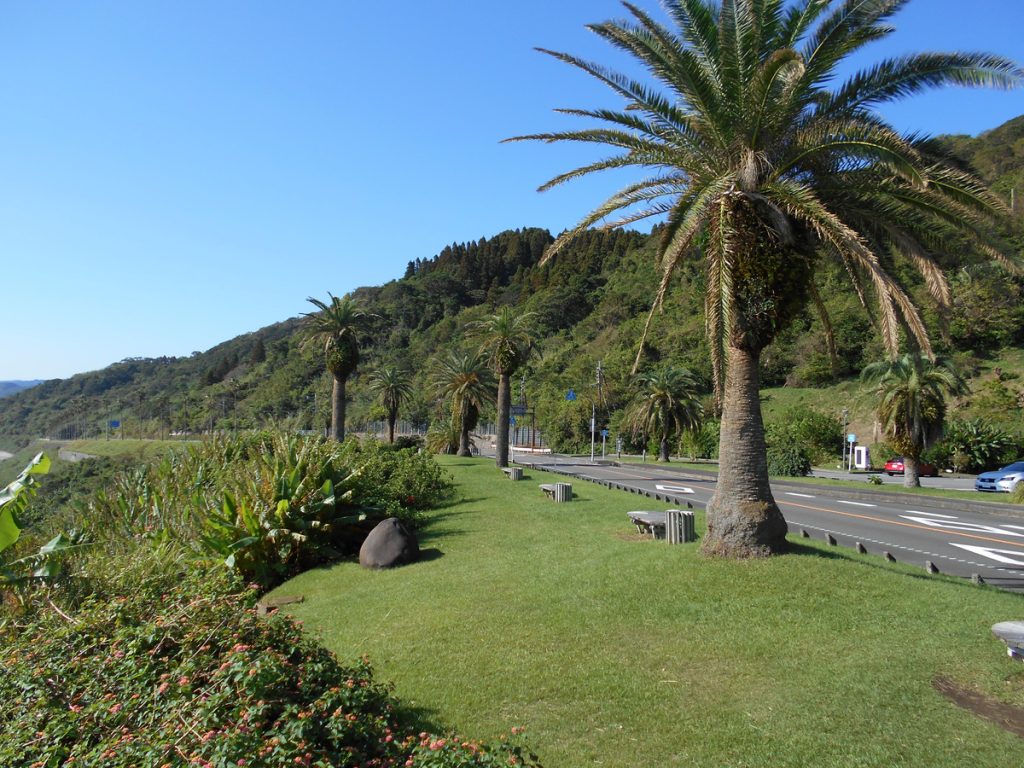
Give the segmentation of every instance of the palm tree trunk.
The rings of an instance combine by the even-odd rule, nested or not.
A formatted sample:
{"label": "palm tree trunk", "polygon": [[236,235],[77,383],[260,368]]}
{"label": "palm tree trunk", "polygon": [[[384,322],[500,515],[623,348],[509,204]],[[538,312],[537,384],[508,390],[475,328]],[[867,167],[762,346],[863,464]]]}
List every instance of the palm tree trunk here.
{"label": "palm tree trunk", "polygon": [[333,380],[332,397],[332,420],[330,430],[330,435],[331,439],[341,442],[345,437],[345,414],[346,382],[345,378],[335,375]]}
{"label": "palm tree trunk", "polygon": [[920,480],[920,474],[919,459],[905,454],[903,458],[904,464],[904,486],[910,488],[916,488],[921,487]]}
{"label": "palm tree trunk", "polygon": [[389,444],[393,444],[395,440],[395,428],[397,419],[395,414],[388,413]]}
{"label": "palm tree trunk", "polygon": [[463,402],[460,409],[459,429],[460,433],[459,442],[459,447],[457,453],[458,456],[467,457],[472,456],[470,445],[470,427],[468,426],[469,418],[469,406],[468,402]]}
{"label": "palm tree trunk", "polygon": [[659,460],[669,463],[668,433],[668,409],[664,401],[660,407],[663,432],[662,433],[659,446]]}
{"label": "palm tree trunk", "polygon": [[736,558],[763,556],[780,552],[785,548],[786,523],[772,495],[768,479],[764,434],[759,395],[759,352],[741,349],[730,344],[727,350],[727,363],[721,427],[718,487],[707,508],[707,532],[701,549],[707,554]]}
{"label": "palm tree trunk", "polygon": [[460,431],[460,435],[459,448],[457,454],[459,456],[468,457],[472,456],[470,445],[469,429],[463,428]]}
{"label": "palm tree trunk", "polygon": [[510,374],[500,371],[499,376],[497,396],[496,454],[496,466],[501,467],[509,467],[509,459],[510,393]]}

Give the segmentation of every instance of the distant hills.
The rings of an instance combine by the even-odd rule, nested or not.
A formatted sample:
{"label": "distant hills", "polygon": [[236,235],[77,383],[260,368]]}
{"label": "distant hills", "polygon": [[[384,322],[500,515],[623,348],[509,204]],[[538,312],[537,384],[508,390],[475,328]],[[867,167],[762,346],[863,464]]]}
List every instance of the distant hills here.
{"label": "distant hills", "polygon": [[6,397],[18,392],[35,386],[43,382],[39,380],[23,381],[21,380],[16,380],[12,381],[0,381],[0,398]]}
{"label": "distant hills", "polygon": [[[447,247],[434,256],[411,258],[403,276],[381,286],[357,288],[353,295],[374,318],[366,336],[361,363],[348,388],[350,427],[384,417],[368,386],[369,374],[382,364],[400,365],[413,374],[415,394],[401,418],[423,427],[443,416],[429,380],[432,360],[448,348],[474,349],[466,325],[505,304],[535,315],[539,351],[512,393],[517,402],[522,390],[548,440],[564,450],[590,443],[590,398],[598,360],[604,364],[603,420],[615,431],[630,393],[630,370],[659,278],[652,236],[630,231],[588,231],[544,267],[538,263],[553,237],[546,229],[522,228]],[[70,438],[102,434],[112,420],[119,422],[125,436],[157,436],[171,433],[254,427],[273,423],[304,429],[321,429],[330,417],[330,383],[320,352],[301,343],[297,317],[234,338],[190,357],[134,358],[64,380],[0,383],[0,435]],[[954,301],[943,332],[936,317],[927,317],[939,352],[954,357],[968,374],[979,374],[982,362],[1015,350],[1021,366],[998,362],[1001,372],[974,404],[969,397],[957,406],[959,414],[990,416],[1021,432],[1015,398],[1024,394],[1024,278],[1007,274],[978,254],[967,253],[946,266]],[[828,387],[853,377],[884,354],[877,334],[845,275],[823,269],[817,287],[830,314],[837,345],[835,360],[829,358],[818,313],[811,308],[762,355],[762,384],[766,387]],[[680,270],[663,313],[656,316],[643,356],[646,365],[670,363],[688,366],[709,388],[711,374],[703,320],[703,274],[691,265]],[[1007,235],[1017,252],[1024,255],[1024,228],[1019,217],[1024,203],[1024,115],[977,137],[945,136],[934,140],[978,172],[1008,203],[1013,193],[1017,218]],[[906,289],[928,306],[927,289],[910,270],[898,273]],[[320,297],[339,292],[330,275],[324,275]],[[564,400],[569,387],[581,395],[575,403]],[[378,239],[381,252],[389,250],[386,232]]]}

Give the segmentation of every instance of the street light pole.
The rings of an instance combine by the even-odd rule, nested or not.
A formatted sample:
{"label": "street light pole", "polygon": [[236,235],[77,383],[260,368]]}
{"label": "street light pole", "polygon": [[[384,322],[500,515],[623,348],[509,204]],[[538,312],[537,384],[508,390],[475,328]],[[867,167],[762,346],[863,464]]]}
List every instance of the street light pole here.
{"label": "street light pole", "polygon": [[847,430],[848,424],[849,410],[845,407],[842,412],[843,416],[842,453],[843,466],[845,467],[846,463]]}

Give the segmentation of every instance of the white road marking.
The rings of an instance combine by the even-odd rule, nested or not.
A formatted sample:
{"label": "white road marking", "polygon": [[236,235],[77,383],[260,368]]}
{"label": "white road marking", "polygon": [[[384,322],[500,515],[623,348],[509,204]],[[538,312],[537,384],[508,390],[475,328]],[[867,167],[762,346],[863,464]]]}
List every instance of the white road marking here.
{"label": "white road marking", "polygon": [[1018,530],[1024,531],[1024,526],[1010,525],[1008,523],[1008,525],[1001,526],[1003,527]]}
{"label": "white road marking", "polygon": [[1024,566],[1024,552],[998,549],[963,544],[951,543],[952,545],[969,551],[981,556],[1006,564],[1020,566]]}
{"label": "white road marking", "polygon": [[1007,530],[1003,528],[959,521],[955,519],[941,520],[915,515],[900,515],[900,517],[931,527],[944,530],[994,534],[1005,536],[1024,538],[1024,534]]}
{"label": "white road marking", "polygon": [[842,500],[837,500],[837,504],[838,503],[863,507],[867,507],[872,508],[878,506],[874,504]]}
{"label": "white road marking", "polygon": [[793,496],[796,497],[812,499],[816,498],[815,496],[801,493],[790,492],[786,492],[785,495]]}
{"label": "white road marking", "polygon": [[957,519],[956,516],[945,515],[936,513],[915,511],[916,510],[907,510],[907,514],[918,515],[923,515],[931,517],[946,519]]}
{"label": "white road marking", "polygon": [[694,493],[693,489],[687,487],[656,484],[655,488],[659,490],[680,493],[690,494]]}

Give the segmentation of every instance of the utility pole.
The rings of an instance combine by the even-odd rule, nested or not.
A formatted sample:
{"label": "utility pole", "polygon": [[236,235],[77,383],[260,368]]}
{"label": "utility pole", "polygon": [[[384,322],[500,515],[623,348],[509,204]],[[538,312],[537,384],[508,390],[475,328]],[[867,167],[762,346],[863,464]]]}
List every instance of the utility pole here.
{"label": "utility pole", "polygon": [[596,370],[596,385],[597,391],[596,395],[592,400],[592,411],[591,430],[592,434],[591,453],[591,462],[594,463],[595,457],[596,433],[596,411],[597,397],[600,397],[603,405],[603,391],[604,377],[602,365],[602,361],[599,361]]}

